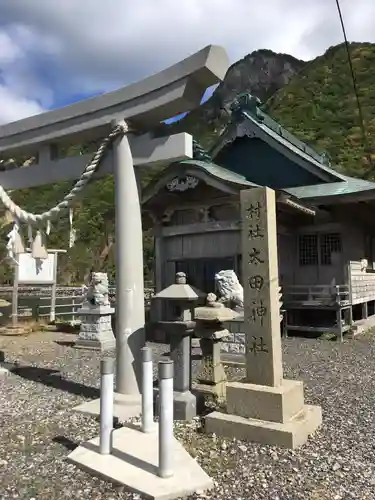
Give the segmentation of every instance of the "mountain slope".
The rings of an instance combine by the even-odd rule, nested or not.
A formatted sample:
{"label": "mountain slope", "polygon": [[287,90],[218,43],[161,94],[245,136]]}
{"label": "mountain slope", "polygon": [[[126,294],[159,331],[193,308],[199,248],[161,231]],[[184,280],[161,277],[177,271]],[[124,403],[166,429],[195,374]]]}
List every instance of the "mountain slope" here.
{"label": "mountain slope", "polygon": [[[369,151],[365,150],[360,127],[357,107],[345,49],[343,45],[330,48],[325,54],[308,63],[303,62],[285,54],[276,54],[267,50],[256,51],[231,66],[224,81],[219,85],[211,99],[177,123],[161,126],[157,133],[162,134],[183,131],[189,132],[206,147],[213,143],[230,118],[228,111],[230,104],[238,93],[249,92],[257,96],[265,103],[263,107],[269,114],[298,137],[321,151],[327,151],[340,170],[351,175],[374,178],[373,168],[367,157],[375,152],[375,74],[375,44],[355,43],[350,45],[368,137]],[[77,244],[59,262],[60,283],[81,282],[91,267],[105,270],[114,278],[114,189],[112,176],[90,184],[84,193],[84,200],[77,201],[74,222],[77,233]],[[13,192],[12,196],[22,207],[35,213],[50,207],[60,200],[69,188],[68,183]],[[49,243],[50,247],[67,248],[69,230],[67,220],[63,219],[55,224]],[[145,238],[145,274],[150,276],[153,260],[152,240]],[[0,227],[0,252],[4,256],[8,226]],[[4,279],[11,277],[11,271],[4,260],[0,261],[0,272]],[[149,170],[141,181],[146,184],[150,176]]]}
{"label": "mountain slope", "polygon": [[375,174],[367,156],[375,154],[375,44],[365,43],[352,43],[349,48],[353,65],[369,148],[366,149],[360,125],[359,115],[345,44],[330,48],[323,56],[317,58],[306,66],[302,72],[292,78],[288,85],[282,88],[263,106],[269,114],[298,137],[321,151],[327,151],[336,167],[346,174],[373,179]]}

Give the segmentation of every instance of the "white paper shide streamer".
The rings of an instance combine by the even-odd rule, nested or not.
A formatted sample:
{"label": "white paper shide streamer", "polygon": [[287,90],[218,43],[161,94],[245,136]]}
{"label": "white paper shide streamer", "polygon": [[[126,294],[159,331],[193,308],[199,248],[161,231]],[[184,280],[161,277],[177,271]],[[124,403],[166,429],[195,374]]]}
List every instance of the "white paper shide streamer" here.
{"label": "white paper shide streamer", "polygon": [[[39,260],[48,258],[48,254],[46,246],[46,237],[51,233],[51,219],[56,218],[65,210],[69,210],[69,223],[70,227],[69,236],[69,249],[74,246],[76,239],[76,231],[73,225],[73,211],[71,206],[76,197],[80,194],[88,183],[92,178],[96,171],[107,150],[115,139],[128,133],[128,124],[124,123],[115,127],[102,141],[98,149],[76,183],[68,194],[54,207],[40,214],[34,214],[23,209],[14,202],[0,184],[0,201],[13,218],[14,222],[12,230],[7,234],[8,240],[6,247],[9,257],[15,262],[17,262],[16,256],[20,253],[25,253],[25,248],[19,231],[21,223],[27,225],[29,245],[31,246],[31,253],[34,258]],[[33,226],[36,226],[36,232],[35,237],[33,237]],[[40,229],[41,225],[46,227],[45,232]]]}
{"label": "white paper shide streamer", "polygon": [[33,242],[33,229],[31,224],[30,223],[27,227],[28,235],[28,241],[31,246]]}
{"label": "white paper shide streamer", "polygon": [[69,228],[70,226],[69,235],[69,248],[71,248],[74,246],[76,239],[76,231],[73,225],[73,210],[74,209],[70,208],[69,213]]}
{"label": "white paper shide streamer", "polygon": [[11,230],[8,234],[8,242],[6,246],[9,258],[14,262],[17,263],[17,255],[24,252],[25,250],[20,231],[19,223],[15,219],[13,226]]}
{"label": "white paper shide streamer", "polygon": [[39,229],[38,229],[36,233],[36,235],[32,243],[31,248],[31,253],[34,259],[36,259],[43,260],[48,258],[48,254],[45,242],[45,236],[43,232]]}

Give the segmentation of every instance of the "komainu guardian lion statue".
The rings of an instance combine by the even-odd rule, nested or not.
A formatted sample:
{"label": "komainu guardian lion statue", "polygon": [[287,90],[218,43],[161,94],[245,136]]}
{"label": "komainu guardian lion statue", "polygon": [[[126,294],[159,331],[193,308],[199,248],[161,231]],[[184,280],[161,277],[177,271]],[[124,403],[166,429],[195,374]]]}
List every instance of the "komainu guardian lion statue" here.
{"label": "komainu guardian lion statue", "polygon": [[85,302],[91,305],[91,307],[104,306],[106,307],[110,305],[108,291],[108,277],[106,273],[92,272],[90,282],[86,292]]}
{"label": "komainu guardian lion statue", "polygon": [[232,270],[222,270],[215,274],[215,281],[216,289],[220,297],[218,301],[225,303],[226,306],[232,308],[239,308],[243,309],[244,305],[244,297],[243,288],[238,279],[236,273]]}

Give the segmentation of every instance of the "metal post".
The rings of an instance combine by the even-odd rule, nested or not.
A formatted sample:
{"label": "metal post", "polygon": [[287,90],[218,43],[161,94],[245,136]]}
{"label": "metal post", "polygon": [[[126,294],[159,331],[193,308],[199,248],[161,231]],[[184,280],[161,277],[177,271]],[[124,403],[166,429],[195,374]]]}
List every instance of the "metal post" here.
{"label": "metal post", "polygon": [[72,302],[72,314],[71,323],[74,324],[76,320],[76,315],[75,317],[76,309],[75,297],[73,295]]}
{"label": "metal post", "polygon": [[57,253],[53,253],[54,262],[53,263],[53,281],[51,293],[50,317],[49,319],[51,323],[55,321],[56,317],[56,300],[57,278],[57,258],[58,254]]}
{"label": "metal post", "polygon": [[12,326],[13,328],[17,327],[18,323],[18,298],[19,276],[19,256],[15,255],[14,275],[13,279],[12,302]]}
{"label": "metal post", "polygon": [[[138,191],[132,156],[127,135],[115,140],[113,146],[113,165],[115,184],[115,217],[116,251],[116,355],[117,359],[116,368],[116,391],[121,394],[132,395],[139,395],[141,383],[141,349],[144,345],[144,328],[145,320],[143,270],[143,252],[141,210]],[[111,123],[114,127],[122,121],[116,120]]]}
{"label": "metal post", "polygon": [[107,358],[102,360],[100,364],[101,370],[100,404],[100,454],[110,454],[111,450],[111,438],[113,427],[113,413],[114,391],[114,358]]}
{"label": "metal post", "polygon": [[173,361],[159,361],[159,437],[159,454],[158,477],[167,478],[173,476],[173,397]]}
{"label": "metal post", "polygon": [[142,363],[143,367],[142,374],[142,430],[144,433],[148,433],[152,431],[154,419],[153,410],[153,373],[152,350],[148,347],[143,347],[142,350]]}
{"label": "metal post", "polygon": [[34,308],[35,314],[35,321],[38,322],[40,321],[40,305],[39,303],[35,305],[35,310]]}

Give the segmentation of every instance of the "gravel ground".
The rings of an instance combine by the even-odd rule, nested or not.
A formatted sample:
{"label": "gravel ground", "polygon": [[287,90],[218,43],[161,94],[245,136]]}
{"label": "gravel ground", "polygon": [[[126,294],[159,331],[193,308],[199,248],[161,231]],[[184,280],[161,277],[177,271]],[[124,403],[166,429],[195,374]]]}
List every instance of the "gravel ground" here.
{"label": "gravel ground", "polygon": [[[190,497],[195,498],[238,500],[347,500],[375,500],[375,430],[373,412],[375,405],[375,337],[369,333],[354,340],[348,340],[341,344],[329,341],[289,339],[283,342],[285,377],[304,380],[306,401],[311,404],[320,404],[323,408],[323,426],[306,445],[294,451],[236,441],[224,440],[200,432],[201,423],[198,419],[189,424],[176,423],[175,432],[206,471],[214,478],[215,488],[211,492]],[[4,351],[6,361],[19,363],[20,368],[14,373],[0,379],[0,499],[54,500],[67,498],[81,500],[104,500],[135,499],[140,497],[120,490],[75,468],[64,460],[70,450],[82,441],[98,435],[98,424],[95,419],[73,413],[70,409],[81,402],[98,396],[98,380],[99,361],[97,353],[73,349],[69,344],[75,337],[71,335],[46,332],[26,337],[0,337],[0,350]],[[241,377],[241,370],[228,369],[229,378]],[[155,354],[166,350],[164,346],[153,344]]]}

